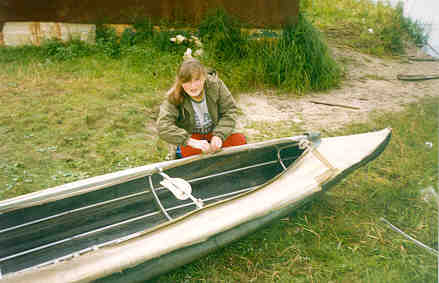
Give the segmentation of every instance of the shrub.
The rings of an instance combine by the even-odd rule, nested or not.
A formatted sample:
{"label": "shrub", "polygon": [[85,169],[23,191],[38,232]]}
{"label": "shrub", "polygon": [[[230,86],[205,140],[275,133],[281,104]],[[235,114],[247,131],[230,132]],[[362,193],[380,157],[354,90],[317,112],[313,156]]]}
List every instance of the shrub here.
{"label": "shrub", "polygon": [[399,2],[396,8],[396,15],[395,19],[398,21],[401,28],[407,35],[409,40],[413,42],[418,46],[424,46],[427,44],[428,40],[428,35],[420,23],[416,21],[413,21],[409,18],[403,16],[403,4]]}
{"label": "shrub", "polygon": [[61,61],[66,60],[71,60],[73,59],[87,56],[93,53],[92,47],[86,43],[78,39],[73,39],[67,42],[64,42],[58,39],[52,39],[42,42],[41,49],[43,53],[43,56],[56,59]]}
{"label": "shrub", "polygon": [[301,92],[312,90],[324,90],[338,85],[341,75],[341,70],[332,58],[328,48],[322,39],[321,35],[303,15],[300,15],[297,24],[290,24],[285,25],[277,42],[267,44],[265,47],[265,56],[263,56],[264,72],[270,84],[286,89]]}
{"label": "shrub", "polygon": [[143,43],[152,38],[154,34],[153,25],[149,18],[140,19],[135,21],[133,28],[129,28],[125,29],[121,36],[120,41],[121,46],[131,46]]}
{"label": "shrub", "polygon": [[106,55],[112,58],[118,58],[121,54],[120,42],[115,30],[112,28],[104,25],[98,24],[96,27],[96,44],[99,50],[103,52]]}
{"label": "shrub", "polygon": [[242,25],[239,21],[227,14],[224,9],[217,9],[208,13],[198,27],[200,37],[209,53],[218,60],[226,60],[241,59],[248,55],[248,36],[241,31]]}
{"label": "shrub", "polygon": [[403,6],[400,2],[394,9],[388,2],[382,1],[358,0],[339,0],[335,2],[331,0],[304,0],[300,2],[302,12],[312,16],[315,25],[326,34],[331,41],[335,42],[339,45],[346,45],[363,52],[379,56],[387,56],[403,54],[406,41],[411,41],[420,46],[425,45],[427,41],[427,37],[421,25],[403,16]]}
{"label": "shrub", "polygon": [[22,64],[36,60],[40,59],[44,56],[41,51],[41,47],[30,45],[27,45],[19,47],[0,46],[0,63],[6,63],[19,62]]}

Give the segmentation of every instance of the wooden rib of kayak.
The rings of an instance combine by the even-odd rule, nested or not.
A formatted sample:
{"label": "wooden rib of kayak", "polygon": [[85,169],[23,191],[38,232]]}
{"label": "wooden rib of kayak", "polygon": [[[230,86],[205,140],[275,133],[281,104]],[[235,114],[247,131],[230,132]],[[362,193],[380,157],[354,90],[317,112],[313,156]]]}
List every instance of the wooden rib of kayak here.
{"label": "wooden rib of kayak", "polygon": [[0,282],[135,282],[148,279],[178,267],[246,235],[279,218],[290,213],[299,206],[328,189],[353,170],[375,158],[383,151],[390,139],[391,129],[387,128],[382,130],[368,133],[319,139],[318,135],[305,135],[279,139],[225,149],[214,155],[203,155],[152,164],[79,181],[6,200],[0,201]]}

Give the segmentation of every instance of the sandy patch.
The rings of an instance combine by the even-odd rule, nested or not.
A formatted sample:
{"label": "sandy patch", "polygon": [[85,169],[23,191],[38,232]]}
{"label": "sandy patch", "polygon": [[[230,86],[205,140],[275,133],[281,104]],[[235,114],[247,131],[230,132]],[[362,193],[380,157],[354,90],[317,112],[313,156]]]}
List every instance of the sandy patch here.
{"label": "sandy patch", "polygon": [[[253,121],[265,121],[269,122],[288,121],[299,123],[307,130],[330,130],[342,127],[349,123],[365,121],[371,112],[383,112],[400,111],[406,105],[425,97],[439,97],[439,79],[420,81],[402,81],[397,79],[397,74],[439,74],[439,62],[419,61],[404,59],[381,59],[351,51],[333,49],[337,60],[342,61],[347,65],[346,78],[339,89],[335,89],[325,93],[312,93],[303,98],[294,98],[282,96],[278,96],[271,92],[243,93],[238,96],[237,102],[243,113],[241,123],[243,127]],[[420,57],[425,55],[416,50],[408,53],[408,55]],[[341,105],[340,107],[314,103],[317,102]]]}

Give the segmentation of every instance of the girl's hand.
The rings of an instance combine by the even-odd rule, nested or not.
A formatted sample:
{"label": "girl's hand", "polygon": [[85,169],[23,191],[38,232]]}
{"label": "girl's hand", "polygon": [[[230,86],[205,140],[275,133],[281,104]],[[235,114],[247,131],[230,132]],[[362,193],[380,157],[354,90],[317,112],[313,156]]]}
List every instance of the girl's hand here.
{"label": "girl's hand", "polygon": [[189,138],[188,142],[187,140],[187,145],[191,146],[191,147],[199,149],[204,153],[208,153],[211,151],[211,147],[209,143],[205,140],[198,140],[191,138]]}
{"label": "girl's hand", "polygon": [[221,138],[220,138],[217,136],[213,136],[211,140],[210,145],[211,152],[216,152],[220,150],[223,144]]}

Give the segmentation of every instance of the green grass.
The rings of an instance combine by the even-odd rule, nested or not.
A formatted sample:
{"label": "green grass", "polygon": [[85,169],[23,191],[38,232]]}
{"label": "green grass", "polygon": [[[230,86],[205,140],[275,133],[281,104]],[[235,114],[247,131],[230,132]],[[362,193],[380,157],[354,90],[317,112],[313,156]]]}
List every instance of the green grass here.
{"label": "green grass", "polygon": [[[437,258],[392,230],[380,219],[384,218],[413,237],[434,249],[438,249],[437,205],[426,192],[428,187],[438,189],[438,120],[431,117],[439,117],[439,99],[429,99],[409,106],[402,112],[383,115],[366,124],[354,124],[331,135],[338,135],[359,133],[389,126],[393,128],[392,139],[385,151],[375,160],[350,175],[326,194],[288,216],[249,236],[181,268],[158,278],[152,282],[437,282]],[[272,128],[263,133],[275,138],[277,134]],[[434,145],[431,149],[428,142]]]}
{"label": "green grass", "polygon": [[155,135],[155,121],[159,105],[164,96],[163,89],[168,82],[164,77],[172,78],[169,65],[164,64],[155,68],[158,79],[153,80],[130,62],[130,58],[119,60],[81,58],[73,60],[54,63],[50,62],[32,62],[3,69],[0,80],[4,82],[0,88],[0,132],[4,138],[0,149],[2,173],[0,179],[2,198],[10,197],[94,175],[161,160],[166,153]]}
{"label": "green grass", "polygon": [[307,15],[315,27],[322,31],[331,42],[343,46],[347,46],[365,53],[380,56],[391,56],[404,54],[405,44],[408,41],[421,46],[425,45],[427,41],[427,36],[419,23],[407,19],[403,15],[402,5],[393,8],[384,1],[380,1],[376,4],[368,0],[339,0],[335,2],[330,0],[305,0],[300,2],[302,12]]}
{"label": "green grass", "polygon": [[[437,190],[438,176],[438,120],[431,117],[438,117],[439,101],[431,99],[411,105],[405,111],[378,116],[370,123],[353,125],[330,135],[359,133],[389,126],[393,127],[393,136],[390,144],[378,159],[356,171],[327,194],[285,218],[245,238],[179,269],[153,280],[157,282],[250,282],[312,282],[432,282],[437,281],[437,262],[435,257],[388,228],[379,218],[383,217],[409,234],[431,247],[438,249],[437,236],[436,205],[428,199],[425,189],[431,187]],[[162,160],[167,152],[154,135],[153,122],[161,95],[153,91],[159,82],[151,83],[140,75],[130,74],[140,82],[137,87],[114,79],[115,71],[93,71],[91,65],[81,60],[59,63],[55,69],[32,63],[16,68],[14,80],[9,72],[2,74],[0,113],[0,134],[4,137],[0,152],[0,198],[3,199],[92,176]],[[301,128],[294,124],[257,122],[249,125],[247,129],[256,129],[260,133],[251,137],[252,141],[265,140],[303,132]],[[116,60],[105,63],[96,61],[108,70],[113,64],[122,71],[125,67]],[[73,71],[71,75],[57,71],[65,69]],[[427,142],[434,144],[431,149]]]}
{"label": "green grass", "polygon": [[[163,160],[166,155],[166,146],[156,137],[155,122],[159,105],[173,81],[176,69],[186,48],[195,46],[191,43],[176,45],[168,40],[177,34],[199,35],[197,31],[177,30],[154,32],[149,21],[136,24],[137,32],[127,31],[119,39],[112,30],[100,26],[97,44],[90,46],[77,41],[65,43],[50,40],[40,47],[0,48],[0,192],[0,200],[93,176]],[[382,216],[431,247],[438,249],[437,237],[436,206],[430,201],[426,202],[424,189],[431,186],[437,190],[438,139],[437,134],[438,100],[429,100],[412,105],[405,112],[378,117],[371,123],[355,125],[330,135],[350,134],[390,126],[394,128],[392,142],[378,159],[351,175],[329,193],[291,215],[248,237],[197,261],[159,278],[158,282],[208,281],[237,282],[331,282],[437,282],[437,262],[435,258],[391,230],[379,220]],[[406,39],[403,30],[410,30],[415,40],[424,40],[417,25],[399,17],[398,12],[382,5],[372,7],[365,1],[342,0],[338,1],[316,0],[312,9],[309,1],[302,1],[304,14],[296,27],[286,26],[283,31],[264,31],[269,37],[255,40],[236,28],[237,23],[220,14],[206,21],[224,21],[225,29],[213,30],[214,38],[208,37],[212,30],[206,22],[203,37],[207,36],[205,64],[215,68],[234,93],[255,89],[274,89],[294,95],[334,88],[343,77],[339,65],[335,63],[326,45],[326,40],[371,54],[387,56],[401,52],[399,42]],[[256,130],[249,140],[256,141],[302,133],[301,124],[254,122],[246,130]],[[238,44],[238,54],[228,54],[230,45]],[[233,38],[224,37],[229,29],[234,29]],[[370,26],[376,33],[367,32]],[[433,142],[432,149],[425,142]]]}

